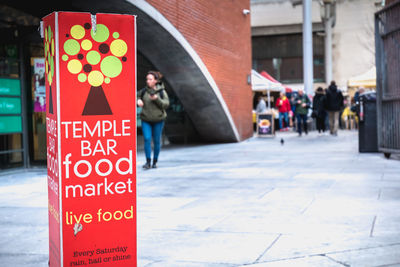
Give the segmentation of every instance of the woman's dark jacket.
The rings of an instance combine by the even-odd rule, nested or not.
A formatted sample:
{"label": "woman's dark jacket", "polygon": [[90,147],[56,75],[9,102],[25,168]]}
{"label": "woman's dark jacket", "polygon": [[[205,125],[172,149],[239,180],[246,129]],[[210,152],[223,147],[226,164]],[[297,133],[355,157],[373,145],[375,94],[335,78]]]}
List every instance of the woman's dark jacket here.
{"label": "woman's dark jacket", "polygon": [[323,118],[326,116],[326,112],[324,108],[325,99],[325,95],[322,93],[316,92],[316,93],[313,99],[313,111],[318,118]]}

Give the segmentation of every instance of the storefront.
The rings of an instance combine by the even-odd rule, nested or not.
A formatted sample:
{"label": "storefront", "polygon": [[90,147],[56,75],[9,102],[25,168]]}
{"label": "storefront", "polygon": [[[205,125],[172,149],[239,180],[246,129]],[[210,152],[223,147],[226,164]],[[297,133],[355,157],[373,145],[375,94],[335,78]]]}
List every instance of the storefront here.
{"label": "storefront", "polygon": [[27,14],[21,13],[14,9],[3,6],[0,11],[2,18],[0,25],[0,33],[2,37],[0,43],[0,170],[12,167],[27,167],[33,165],[44,165],[46,160],[45,106],[44,75],[44,63],[42,42],[36,31],[36,26],[39,20]]}

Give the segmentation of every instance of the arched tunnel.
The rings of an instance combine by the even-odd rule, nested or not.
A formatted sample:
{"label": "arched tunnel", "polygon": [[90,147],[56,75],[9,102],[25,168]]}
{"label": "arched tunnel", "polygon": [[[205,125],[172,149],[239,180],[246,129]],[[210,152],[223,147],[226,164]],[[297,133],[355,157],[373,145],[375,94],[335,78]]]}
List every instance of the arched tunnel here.
{"label": "arched tunnel", "polygon": [[[137,15],[137,51],[142,55],[158,70],[163,74],[165,79],[183,106],[195,129],[202,140],[210,142],[235,142],[240,141],[239,134],[228,108],[222,96],[216,83],[197,53],[183,36],[158,10],[145,1],[133,0],[116,0],[112,1],[100,0],[80,0],[47,2],[43,1],[35,1],[34,6],[27,6],[20,0],[10,1],[6,0],[5,5],[14,8],[39,19],[54,11],[71,11],[97,13],[116,13]],[[145,77],[137,78],[144,81]]]}

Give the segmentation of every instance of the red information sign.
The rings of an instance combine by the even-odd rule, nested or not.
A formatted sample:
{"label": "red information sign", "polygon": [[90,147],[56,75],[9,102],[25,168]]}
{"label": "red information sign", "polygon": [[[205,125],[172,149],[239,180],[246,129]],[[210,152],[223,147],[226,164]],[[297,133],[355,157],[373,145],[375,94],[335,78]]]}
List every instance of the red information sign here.
{"label": "red information sign", "polygon": [[43,18],[43,27],[46,64],[47,124],[50,250],[50,266],[79,266],[83,265],[106,266],[136,266],[136,106],[136,62],[135,17],[130,15],[100,14],[93,16],[87,13],[55,12]]}

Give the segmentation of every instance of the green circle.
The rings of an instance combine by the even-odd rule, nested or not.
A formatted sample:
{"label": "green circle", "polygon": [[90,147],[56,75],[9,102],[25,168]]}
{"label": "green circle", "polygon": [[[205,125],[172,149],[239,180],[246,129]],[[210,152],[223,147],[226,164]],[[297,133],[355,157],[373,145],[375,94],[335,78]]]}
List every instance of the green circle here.
{"label": "green circle", "polygon": [[118,36],[120,36],[118,32],[114,32],[113,34],[113,38],[115,38],[116,39],[120,37]]}
{"label": "green circle", "polygon": [[50,65],[50,70],[53,76],[54,76],[55,71],[54,68],[54,61],[52,57],[51,56]]}
{"label": "green circle", "polygon": [[52,38],[52,33],[50,25],[48,27],[48,40],[50,41]]}
{"label": "green circle", "polygon": [[106,56],[102,61],[100,67],[101,70],[104,75],[111,78],[117,77],[122,71],[122,64],[120,60],[117,57],[113,56]]}
{"label": "green circle", "polygon": [[109,84],[111,80],[110,79],[109,77],[106,77],[104,80],[105,83],[108,84]]}
{"label": "green circle", "polygon": [[109,36],[109,31],[107,27],[105,25],[101,24],[97,24],[96,27],[96,31],[95,35],[92,29],[91,31],[91,35],[93,39],[94,40],[98,42],[103,42],[107,40]]}
{"label": "green circle", "polygon": [[83,82],[84,82],[88,79],[87,78],[86,74],[82,73],[81,72],[78,76],[78,81]]}
{"label": "green circle", "polygon": [[69,56],[64,54],[62,57],[63,62],[64,61],[67,61],[69,57],[67,57]]}
{"label": "green circle", "polygon": [[100,62],[101,58],[100,54],[98,52],[93,50],[94,51],[89,51],[86,56],[86,58],[89,64],[94,65],[98,64]]}
{"label": "green circle", "polygon": [[64,51],[69,55],[74,55],[78,54],[80,50],[80,46],[79,42],[73,39],[68,39],[64,44]]}

